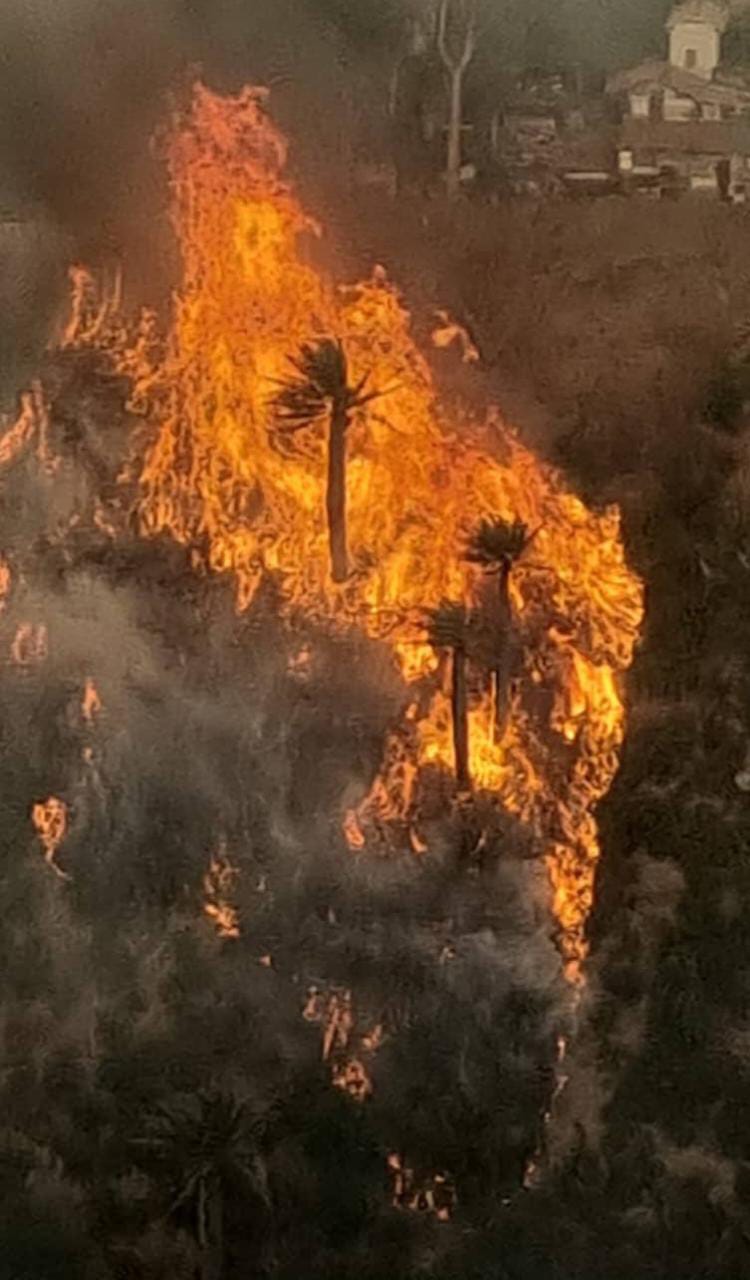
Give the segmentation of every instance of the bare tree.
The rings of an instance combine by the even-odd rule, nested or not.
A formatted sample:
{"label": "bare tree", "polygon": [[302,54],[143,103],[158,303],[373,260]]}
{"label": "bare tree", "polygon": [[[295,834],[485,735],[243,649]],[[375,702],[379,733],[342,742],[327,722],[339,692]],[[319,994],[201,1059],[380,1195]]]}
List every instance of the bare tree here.
{"label": "bare tree", "polygon": [[464,84],[466,73],[476,52],[478,19],[477,0],[440,0],[438,15],[438,49],[449,78],[450,92],[446,177],[448,193],[454,199],[460,191],[462,161],[462,137]]}

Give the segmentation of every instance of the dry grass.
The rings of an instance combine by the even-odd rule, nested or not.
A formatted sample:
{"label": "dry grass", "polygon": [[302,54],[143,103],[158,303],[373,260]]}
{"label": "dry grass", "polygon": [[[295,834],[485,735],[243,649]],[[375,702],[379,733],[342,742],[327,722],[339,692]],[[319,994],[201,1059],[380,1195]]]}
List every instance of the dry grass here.
{"label": "dry grass", "polygon": [[337,246],[336,268],[354,274],[375,261],[385,263],[419,313],[432,306],[445,305],[471,326],[482,352],[490,390],[533,442],[555,452],[564,436],[574,432],[580,441],[584,471],[587,436],[592,449],[606,452],[613,474],[637,470],[652,433],[693,421],[705,397],[707,383],[730,345],[737,322],[750,315],[750,212],[696,199],[673,204],[615,199],[586,203],[558,201],[545,204],[513,202],[495,207],[467,202],[453,208],[436,201],[394,201],[368,194],[325,211]]}

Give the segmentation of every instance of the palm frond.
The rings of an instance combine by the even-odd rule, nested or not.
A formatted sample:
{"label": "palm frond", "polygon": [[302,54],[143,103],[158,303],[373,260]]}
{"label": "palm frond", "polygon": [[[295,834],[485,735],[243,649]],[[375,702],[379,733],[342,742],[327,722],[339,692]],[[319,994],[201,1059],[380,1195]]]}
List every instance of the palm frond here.
{"label": "palm frond", "polygon": [[487,568],[511,564],[518,560],[530,543],[528,528],[520,519],[509,522],[501,518],[491,519],[484,518],[471,536],[466,549],[466,558],[469,562],[481,565]]}
{"label": "palm frond", "polygon": [[346,402],[348,390],[348,373],[346,357],[341,342],[326,338],[316,343],[304,343],[298,356],[291,358],[289,362],[294,372],[292,376],[282,381],[273,402],[277,424],[288,429],[294,429],[314,423],[324,415],[332,402]]}
{"label": "palm frond", "polygon": [[303,381],[315,388],[321,395],[331,398],[342,396],[348,388],[348,365],[346,355],[341,341],[329,338],[325,338],[316,343],[308,343],[303,345],[299,356],[291,362]]}
{"label": "palm frond", "polygon": [[350,386],[348,361],[342,342],[338,339],[324,338],[314,343],[304,343],[296,357],[290,358],[289,363],[294,372],[291,377],[276,381],[279,389],[272,400],[277,430],[295,431],[318,422],[334,404],[349,414],[388,393],[375,390],[368,391],[369,373]]}
{"label": "palm frond", "polygon": [[427,616],[427,631],[430,644],[435,649],[447,648],[454,649],[461,649],[465,647],[468,627],[468,616],[465,605],[443,599],[438,607],[430,611]]}

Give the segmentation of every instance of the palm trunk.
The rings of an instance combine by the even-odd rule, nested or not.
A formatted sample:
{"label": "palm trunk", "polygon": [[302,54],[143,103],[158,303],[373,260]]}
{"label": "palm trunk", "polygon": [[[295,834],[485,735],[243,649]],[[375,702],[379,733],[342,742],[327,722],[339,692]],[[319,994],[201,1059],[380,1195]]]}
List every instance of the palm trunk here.
{"label": "palm trunk", "polygon": [[203,1255],[201,1265],[201,1280],[221,1280],[224,1273],[224,1234],[222,1189],[218,1187],[209,1196],[206,1213],[207,1227],[203,1244]]}
{"label": "palm trunk", "polygon": [[462,136],[463,96],[462,92],[463,80],[463,70],[454,70],[451,76],[451,93],[450,114],[448,130],[448,148],[446,178],[448,194],[452,199],[460,193],[461,181],[462,155]]}
{"label": "palm trunk", "polygon": [[200,1253],[199,1267],[201,1280],[221,1280],[224,1270],[223,1207],[221,1186],[208,1186],[206,1180],[201,1176],[198,1186],[198,1196],[196,1208],[197,1241]]}
{"label": "palm trunk", "polygon": [[331,414],[329,436],[327,502],[331,573],[334,582],[341,583],[347,579],[349,571],[347,541],[346,482],[346,435],[348,424],[347,409],[342,405],[334,404]]}
{"label": "palm trunk", "polygon": [[512,613],[510,601],[509,587],[511,564],[506,562],[500,566],[499,584],[498,651],[496,664],[492,674],[493,680],[494,715],[494,734],[496,743],[501,741],[505,733],[509,708],[510,656],[511,643]]}
{"label": "palm trunk", "polygon": [[510,582],[511,565],[509,561],[505,560],[500,566],[499,581],[499,600],[501,624],[504,630],[509,629],[512,621],[512,615],[509,586]]}
{"label": "palm trunk", "polygon": [[459,791],[469,791],[471,787],[469,741],[466,661],[466,652],[461,648],[455,648],[453,652],[452,667],[452,714],[456,781]]}

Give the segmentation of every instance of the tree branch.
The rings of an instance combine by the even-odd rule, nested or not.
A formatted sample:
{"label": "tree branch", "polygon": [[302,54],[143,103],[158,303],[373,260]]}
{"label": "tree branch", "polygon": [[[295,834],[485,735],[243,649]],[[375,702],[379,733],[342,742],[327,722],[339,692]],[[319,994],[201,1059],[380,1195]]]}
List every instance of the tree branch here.
{"label": "tree branch", "polygon": [[476,49],[477,19],[476,5],[473,0],[469,0],[468,6],[463,6],[465,17],[464,42],[463,50],[458,58],[454,58],[449,48],[448,35],[448,19],[451,8],[452,0],[441,0],[438,22],[438,49],[445,65],[453,75],[459,75],[465,72],[473,59]]}

